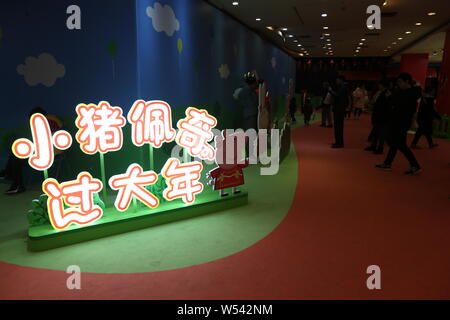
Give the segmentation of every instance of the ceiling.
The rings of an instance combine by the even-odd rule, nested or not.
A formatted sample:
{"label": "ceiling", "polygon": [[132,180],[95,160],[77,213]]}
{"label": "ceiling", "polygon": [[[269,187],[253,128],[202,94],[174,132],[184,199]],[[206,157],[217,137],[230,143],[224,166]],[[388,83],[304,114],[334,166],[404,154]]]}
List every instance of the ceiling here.
{"label": "ceiling", "polygon": [[[240,4],[233,6],[233,0],[209,0],[210,3],[231,15],[287,51],[295,57],[305,56],[314,57],[392,56],[397,57],[399,53],[430,53],[430,61],[439,62],[442,58],[442,49],[444,44],[445,34],[444,30],[450,25],[450,0],[387,0],[384,6],[384,0],[235,0]],[[378,5],[382,8],[381,29],[372,31],[367,28],[366,23],[368,16],[366,12],[368,5]],[[323,13],[327,13],[327,17],[321,17]],[[429,12],[437,13],[430,17]],[[266,28],[271,26],[273,30]],[[327,31],[322,27],[328,27]],[[421,25],[417,26],[418,21]]]}

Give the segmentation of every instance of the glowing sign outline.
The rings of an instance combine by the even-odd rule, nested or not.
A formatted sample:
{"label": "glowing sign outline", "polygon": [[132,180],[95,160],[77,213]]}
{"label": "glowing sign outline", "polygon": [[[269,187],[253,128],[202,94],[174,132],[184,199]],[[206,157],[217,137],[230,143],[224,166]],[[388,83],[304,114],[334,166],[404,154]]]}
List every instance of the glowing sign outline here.
{"label": "glowing sign outline", "polygon": [[[32,135],[32,141],[25,138],[20,138],[14,141],[11,148],[14,155],[20,159],[27,159],[30,166],[36,170],[41,171],[47,170],[53,165],[55,156],[54,148],[61,150],[66,150],[71,147],[73,140],[70,134],[64,130],[59,130],[52,134],[48,120],[42,113],[35,113],[30,118],[29,122]],[[66,136],[66,144],[61,144],[60,140],[62,136]],[[22,146],[27,146],[27,152],[22,152],[18,149]],[[39,164],[36,162],[43,158],[40,157],[45,157],[44,164]],[[38,131],[39,126],[43,126],[44,134]]]}
{"label": "glowing sign outline", "polygon": [[[59,183],[56,179],[50,178],[45,180],[42,186],[42,191],[48,196],[47,203],[47,211],[52,227],[56,230],[61,231],[66,229],[73,224],[80,226],[87,226],[100,219],[103,215],[103,209],[97,205],[94,204],[93,197],[93,193],[99,192],[103,189],[103,185],[101,181],[93,177],[90,173],[84,171],[79,173],[76,180]],[[70,198],[74,196],[69,194],[64,194],[64,189],[70,187],[79,186],[83,178],[88,178],[90,183],[97,184],[97,188],[88,192],[90,193],[89,206],[93,209],[86,213],[77,210],[83,205],[73,205],[66,209],[64,209],[64,203],[68,206],[72,204]],[[74,214],[78,216],[85,216],[97,212],[97,216],[95,216],[91,219],[84,222],[76,221],[75,219],[71,219],[62,226],[58,226],[57,220],[55,217],[53,201],[57,201],[58,208],[61,212],[61,219],[63,219],[69,215]],[[59,197],[53,198],[50,187],[58,184],[57,191],[62,193]]]}
{"label": "glowing sign outline", "polygon": [[[110,102],[104,101],[100,101],[97,105],[92,103],[87,105],[82,103],[77,105],[76,110],[78,116],[74,124],[78,127],[78,131],[76,134],[76,141],[80,144],[80,148],[82,152],[88,155],[93,155],[97,153],[101,153],[105,154],[109,152],[115,152],[121,150],[123,146],[123,132],[122,128],[126,126],[126,119],[123,115],[123,110],[121,107],[117,107],[111,106]],[[81,123],[83,120],[83,116],[81,110],[86,108],[88,112],[92,109],[95,109],[94,114],[99,110],[106,106],[107,110],[112,111],[111,117],[115,114],[117,116],[117,120],[121,120],[120,124],[112,127],[112,128],[116,129],[119,136],[118,142],[115,135],[113,139],[114,147],[107,147],[103,148],[99,142],[97,136],[95,143],[95,150],[93,151],[86,150],[86,145],[89,145],[91,143],[91,139],[90,135],[86,140],[80,140],[82,135],[84,134],[88,126],[82,126]]]}

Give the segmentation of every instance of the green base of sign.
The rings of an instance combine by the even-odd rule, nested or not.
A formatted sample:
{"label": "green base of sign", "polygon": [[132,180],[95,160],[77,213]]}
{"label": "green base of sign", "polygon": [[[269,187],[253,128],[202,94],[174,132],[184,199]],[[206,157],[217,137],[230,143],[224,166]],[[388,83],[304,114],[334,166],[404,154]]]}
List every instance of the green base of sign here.
{"label": "green base of sign", "polygon": [[135,209],[131,207],[127,212],[120,213],[112,209],[106,209],[102,218],[92,225],[80,227],[81,226],[72,226],[63,231],[54,230],[51,225],[35,226],[30,228],[28,232],[28,250],[33,252],[42,251],[114,235],[176,221],[194,217],[210,213],[242,206],[248,204],[248,193],[243,191],[241,193],[221,198],[217,192],[211,192],[204,194],[198,196],[195,203],[191,205],[187,205],[180,201],[163,203],[156,209],[152,209],[141,207]]}

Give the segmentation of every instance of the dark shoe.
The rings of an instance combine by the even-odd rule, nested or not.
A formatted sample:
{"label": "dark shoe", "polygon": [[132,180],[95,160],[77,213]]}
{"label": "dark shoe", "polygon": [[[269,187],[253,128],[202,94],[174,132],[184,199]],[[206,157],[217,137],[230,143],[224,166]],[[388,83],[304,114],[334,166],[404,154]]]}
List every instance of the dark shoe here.
{"label": "dark shoe", "polygon": [[237,190],[232,193],[234,194],[238,194],[242,192],[239,190]]}
{"label": "dark shoe", "polygon": [[5,195],[13,195],[25,192],[26,191],[25,187],[19,186],[11,186],[5,193]]}
{"label": "dark shoe", "polygon": [[428,147],[431,149],[435,148],[439,146],[438,144],[434,144]]}
{"label": "dark shoe", "polygon": [[228,193],[225,193],[221,194],[221,197],[225,197],[229,195]]}
{"label": "dark shoe", "polygon": [[414,175],[419,173],[423,171],[420,167],[412,167],[407,171],[403,173],[406,175]]}
{"label": "dark shoe", "polygon": [[338,144],[334,144],[330,147],[335,149],[342,148],[344,147],[344,145]]}
{"label": "dark shoe", "polygon": [[373,151],[373,152],[377,149],[375,147],[371,146],[364,148],[364,151]]}
{"label": "dark shoe", "polygon": [[374,154],[379,155],[384,153],[383,150],[384,149],[376,149],[378,150],[374,150],[373,153]]}
{"label": "dark shoe", "polygon": [[384,164],[379,164],[375,166],[376,168],[381,169],[385,171],[391,171],[391,165],[386,164],[382,163]]}

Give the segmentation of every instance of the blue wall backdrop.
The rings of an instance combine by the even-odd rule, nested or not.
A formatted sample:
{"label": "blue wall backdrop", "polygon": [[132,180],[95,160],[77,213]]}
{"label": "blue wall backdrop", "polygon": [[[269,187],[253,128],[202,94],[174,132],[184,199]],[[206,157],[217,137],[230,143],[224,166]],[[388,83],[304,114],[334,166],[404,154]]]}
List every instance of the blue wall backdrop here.
{"label": "blue wall backdrop", "polygon": [[[155,100],[166,100],[179,116],[188,105],[203,106],[221,120],[226,119],[226,125],[234,125],[230,118],[239,118],[237,107],[232,95],[237,88],[243,86],[242,76],[246,72],[256,70],[261,78],[267,81],[269,90],[274,97],[287,94],[289,79],[295,79],[295,61],[283,52],[228,16],[201,0],[8,0],[0,2],[0,60],[1,80],[0,154],[3,163],[9,151],[8,137],[21,136],[29,129],[27,123],[29,111],[38,106],[64,119],[66,129],[74,135],[76,131],[72,122],[76,115],[75,108],[78,103],[97,103],[103,99],[123,108],[126,113],[136,99]],[[66,10],[69,5],[78,5],[81,9],[81,30],[68,30],[66,26],[67,15]],[[81,158],[78,145],[74,144],[69,151]],[[97,165],[90,164],[78,169],[90,170]],[[130,139],[125,132],[125,141]]]}

